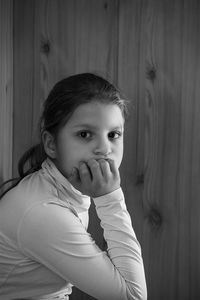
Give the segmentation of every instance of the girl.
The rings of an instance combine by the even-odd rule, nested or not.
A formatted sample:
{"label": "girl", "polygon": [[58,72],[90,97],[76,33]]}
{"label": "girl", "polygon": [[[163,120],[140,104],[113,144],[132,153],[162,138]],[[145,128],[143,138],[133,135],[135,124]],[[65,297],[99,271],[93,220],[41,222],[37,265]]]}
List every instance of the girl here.
{"label": "girl", "polygon": [[[97,299],[104,300],[147,299],[145,278],[140,246],[133,230],[130,217],[127,211],[120,183],[119,167],[121,163],[123,154],[123,135],[126,110],[125,102],[121,99],[119,91],[111,84],[101,77],[87,73],[69,77],[57,83],[45,102],[40,124],[41,143],[28,151],[22,158],[19,164],[20,180],[17,185],[6,193],[0,202],[0,300],[23,299],[68,299],[73,285]],[[87,231],[90,199],[94,202],[104,233],[104,237],[107,243],[107,251],[101,251]],[[27,171],[27,161],[30,165]]]}

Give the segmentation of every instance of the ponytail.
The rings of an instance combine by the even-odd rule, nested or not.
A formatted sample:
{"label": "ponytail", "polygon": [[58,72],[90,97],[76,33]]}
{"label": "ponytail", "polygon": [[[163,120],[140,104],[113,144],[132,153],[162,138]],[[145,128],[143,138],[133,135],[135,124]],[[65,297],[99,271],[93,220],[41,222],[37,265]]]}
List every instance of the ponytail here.
{"label": "ponytail", "polygon": [[11,189],[17,185],[24,177],[41,169],[41,166],[43,162],[46,158],[47,156],[45,152],[42,144],[40,143],[41,144],[37,144],[26,151],[20,159],[18,163],[18,169],[19,177],[7,180],[1,185],[0,186],[0,191],[3,190],[4,186],[12,182],[13,182],[11,186],[4,191],[3,192],[0,196],[1,199],[5,193],[6,194],[10,189]]}
{"label": "ponytail", "polygon": [[45,152],[42,144],[41,143],[32,147],[23,154],[18,163],[18,171],[20,178],[20,180],[29,174],[34,173],[32,172],[38,171],[41,167],[43,161],[45,160],[47,156]]}

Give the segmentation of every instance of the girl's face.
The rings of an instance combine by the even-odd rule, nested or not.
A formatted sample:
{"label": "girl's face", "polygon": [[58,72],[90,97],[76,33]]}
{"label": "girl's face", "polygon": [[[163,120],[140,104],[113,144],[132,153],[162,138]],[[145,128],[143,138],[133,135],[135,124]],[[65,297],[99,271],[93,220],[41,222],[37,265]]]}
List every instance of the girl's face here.
{"label": "girl's face", "polygon": [[59,132],[56,142],[56,156],[55,163],[60,171],[65,177],[69,177],[71,175],[73,167],[78,168],[81,161],[87,162],[91,158],[97,159],[104,158],[104,159],[109,158],[115,161],[116,166],[119,167],[121,163],[123,154],[123,142],[124,120],[120,108],[114,104],[107,104],[96,101],[80,105],[74,112],[66,124]]}

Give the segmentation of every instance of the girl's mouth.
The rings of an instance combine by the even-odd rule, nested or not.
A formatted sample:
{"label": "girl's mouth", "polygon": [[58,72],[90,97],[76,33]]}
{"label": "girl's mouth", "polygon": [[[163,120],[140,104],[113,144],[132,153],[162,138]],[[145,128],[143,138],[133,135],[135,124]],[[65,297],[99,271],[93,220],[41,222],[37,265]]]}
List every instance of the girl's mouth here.
{"label": "girl's mouth", "polygon": [[101,158],[96,158],[94,159],[98,161],[103,159],[104,160],[109,161],[109,159],[104,157],[99,157]]}

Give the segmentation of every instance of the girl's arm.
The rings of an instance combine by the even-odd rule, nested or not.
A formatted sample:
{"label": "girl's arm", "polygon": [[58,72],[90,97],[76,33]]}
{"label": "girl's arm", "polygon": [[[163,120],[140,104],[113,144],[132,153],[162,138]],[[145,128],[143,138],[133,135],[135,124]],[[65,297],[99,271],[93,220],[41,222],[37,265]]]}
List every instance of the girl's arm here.
{"label": "girl's arm", "polygon": [[[99,188],[93,189],[93,197],[97,212],[100,219],[108,246],[107,252],[102,252],[95,243],[78,218],[74,215],[70,209],[63,207],[54,201],[36,206],[29,210],[24,218],[18,231],[19,244],[23,252],[32,259],[42,264],[65,280],[71,283],[88,294],[99,300],[147,300],[147,293],[143,263],[140,246],[135,236],[130,217],[127,211],[122,190],[119,188],[115,189],[109,193],[95,197],[95,189],[98,194],[107,189],[112,179],[111,177],[106,184],[101,183]],[[94,188],[85,184],[83,188],[88,189]],[[113,180],[114,185],[118,180]]]}
{"label": "girl's arm", "polygon": [[94,199],[98,216],[101,221],[101,225],[104,231],[104,237],[108,246],[107,250],[109,258],[116,269],[121,278],[122,285],[125,285],[124,296],[118,299],[147,299],[147,294],[145,276],[142,256],[141,253],[141,249],[134,232],[132,225],[130,216],[126,208],[123,193],[121,189],[116,190],[108,195],[102,196]]}
{"label": "girl's arm", "polygon": [[[142,258],[140,246],[136,238],[132,225],[130,217],[125,205],[124,196],[120,186],[120,175],[114,161],[101,159],[97,161],[92,159],[86,163],[82,163],[79,167],[78,175],[75,179],[80,178],[78,188],[93,198],[95,203],[98,216],[101,221],[101,225],[104,231],[104,236],[108,246],[108,254],[112,262],[125,282],[126,283],[128,299],[146,299],[146,285]],[[77,181],[73,183],[77,184]]]}

